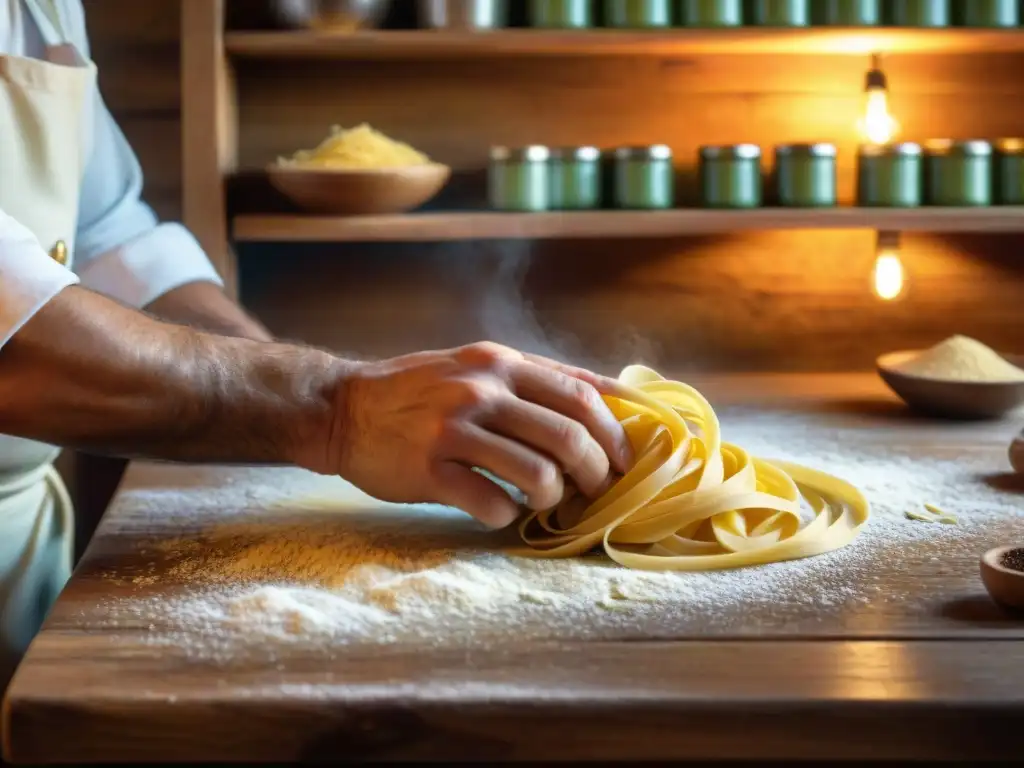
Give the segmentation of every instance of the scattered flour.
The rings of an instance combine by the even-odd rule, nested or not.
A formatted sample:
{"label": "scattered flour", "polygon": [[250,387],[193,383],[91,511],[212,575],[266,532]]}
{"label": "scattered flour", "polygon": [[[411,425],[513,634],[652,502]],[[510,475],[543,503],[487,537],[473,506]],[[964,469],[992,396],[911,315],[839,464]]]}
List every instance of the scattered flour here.
{"label": "scattered flour", "polygon": [[[336,646],[411,642],[457,647],[500,640],[701,635],[793,635],[838,617],[847,631],[864,634],[882,629],[878,611],[893,609],[908,617],[940,609],[913,575],[959,579],[975,572],[978,554],[1009,537],[1024,538],[1024,496],[989,478],[1007,470],[1005,446],[990,445],[965,452],[951,448],[941,459],[918,459],[915,444],[936,444],[927,424],[912,435],[892,429],[887,454],[876,447],[888,428],[884,423],[851,428],[808,416],[728,408],[720,413],[726,438],[763,457],[789,460],[824,469],[857,485],[872,503],[872,518],[852,546],[819,557],[731,571],[674,574],[627,571],[599,556],[567,560],[523,559],[503,552],[518,543],[514,531],[494,533],[455,511],[434,506],[392,506],[370,510],[358,502],[335,503],[342,481],[288,469],[210,469],[210,486],[187,491],[168,488],[143,489],[122,497],[122,511],[165,515],[194,536],[150,545],[151,564],[134,576],[132,594],[112,600],[107,615],[116,626],[150,628],[149,642],[179,645],[189,655],[225,660],[248,654],[277,655],[299,647],[330,655]],[[937,525],[907,520],[905,511],[931,502],[958,516],[960,525]]]}

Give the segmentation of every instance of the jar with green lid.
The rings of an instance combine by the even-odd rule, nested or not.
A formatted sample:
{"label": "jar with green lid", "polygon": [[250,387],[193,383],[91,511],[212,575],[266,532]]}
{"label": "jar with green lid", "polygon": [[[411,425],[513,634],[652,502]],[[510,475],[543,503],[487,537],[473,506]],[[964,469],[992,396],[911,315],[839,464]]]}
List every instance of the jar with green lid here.
{"label": "jar with green lid", "polygon": [[883,0],[814,0],[813,7],[818,17],[812,21],[827,26],[875,26],[882,23],[881,6]]}
{"label": "jar with green lid", "polygon": [[547,147],[535,145],[519,148],[495,147],[491,150],[488,177],[488,192],[490,205],[494,210],[509,211],[544,211],[550,207],[550,169],[549,164],[550,152]]}
{"label": "jar with green lid", "polygon": [[530,25],[536,28],[572,29],[582,29],[594,27],[592,0],[531,0],[530,11]]}
{"label": "jar with green lid", "polygon": [[681,21],[684,26],[709,28],[714,27],[734,27],[743,25],[743,5],[742,0],[681,0]]}
{"label": "jar with green lid", "polygon": [[699,149],[699,174],[702,205],[711,208],[758,208],[762,202],[761,148],[752,143],[727,146],[704,146]]}
{"label": "jar with green lid", "polygon": [[835,145],[827,143],[781,145],[775,148],[775,174],[777,198],[779,205],[793,207],[831,207],[837,204],[837,149]]}
{"label": "jar with green lid", "polygon": [[857,172],[857,205],[868,207],[918,207],[922,201],[922,150],[919,144],[906,142],[882,145],[867,144],[861,146],[858,153]]}
{"label": "jar with green lid", "polygon": [[605,19],[605,25],[609,27],[626,28],[659,28],[672,26],[672,5],[671,0],[605,0],[604,5]]}
{"label": "jar with green lid", "polygon": [[758,26],[783,27],[802,27],[810,25],[810,0],[753,0],[751,8],[751,17],[753,25]]}
{"label": "jar with green lid", "polygon": [[642,147],[621,147],[614,151],[613,193],[616,207],[626,209],[666,209],[674,206],[675,178],[671,148],[664,144]]}
{"label": "jar with green lid", "polygon": [[996,204],[1005,205],[1024,205],[1024,139],[1020,138],[999,139],[994,144],[994,196]]}
{"label": "jar with green lid", "polygon": [[955,9],[958,22],[964,27],[990,27],[1005,28],[1018,26],[1020,17],[1020,11],[1017,0],[959,0]]}
{"label": "jar with green lid", "polygon": [[992,146],[988,141],[976,140],[963,141],[937,140],[925,143],[925,197],[927,204],[942,206],[987,206],[991,204],[992,194]]}
{"label": "jar with green lid", "polygon": [[555,149],[551,150],[549,179],[550,183],[549,206],[551,210],[578,210],[599,208],[601,204],[602,170],[601,163],[601,152],[597,147],[584,146],[578,147]]}
{"label": "jar with green lid", "polygon": [[900,27],[944,27],[950,25],[950,7],[949,0],[892,0],[891,12],[892,16],[892,25]]}

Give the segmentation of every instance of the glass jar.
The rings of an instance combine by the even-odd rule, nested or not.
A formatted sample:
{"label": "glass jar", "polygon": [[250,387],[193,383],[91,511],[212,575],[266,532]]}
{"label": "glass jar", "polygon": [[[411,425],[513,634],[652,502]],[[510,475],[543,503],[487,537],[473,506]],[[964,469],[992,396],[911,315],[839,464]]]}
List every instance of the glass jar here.
{"label": "glass jar", "polygon": [[1020,17],[1018,4],[1017,0],[959,0],[957,10],[959,23],[965,27],[1011,28],[1018,26]]}
{"label": "glass jar", "polygon": [[586,29],[594,26],[593,13],[593,8],[591,0],[531,0],[530,11],[530,23],[532,27],[539,28],[566,29]]}
{"label": "glass jar", "polygon": [[548,148],[540,145],[532,145],[520,148],[495,147],[491,149],[488,176],[489,203],[493,209],[503,211],[544,211],[550,207],[550,169],[549,164],[550,152]]}
{"label": "glass jar", "polygon": [[802,27],[810,25],[810,7],[809,0],[753,0],[752,9],[752,23],[756,26],[781,27]]}
{"label": "glass jar", "polygon": [[996,204],[1005,205],[1024,205],[1024,139],[1020,138],[999,139],[994,144],[994,196]]}
{"label": "glass jar", "polygon": [[992,194],[992,146],[989,142],[980,140],[957,141],[947,140],[935,140],[925,144],[925,197],[927,204],[942,206],[987,206],[991,204]]}
{"label": "glass jar", "polygon": [[551,210],[582,210],[599,208],[601,204],[602,170],[601,165],[601,152],[597,147],[583,146],[551,150],[549,178],[550,183],[549,206]]}
{"label": "glass jar", "polygon": [[[508,25],[509,15],[508,0],[459,0],[455,2],[451,0],[419,0],[419,11],[420,27],[436,29],[486,30],[503,28]],[[360,5],[367,6],[372,4],[364,1],[356,3],[299,3],[291,2],[286,5],[329,6]],[[277,3],[283,7],[286,3]],[[239,2],[239,7],[246,4]]]}
{"label": "glass jar", "polygon": [[814,7],[819,15],[818,23],[828,26],[875,26],[881,24],[881,0],[815,0]]}
{"label": "glass jar", "polygon": [[781,145],[775,148],[775,169],[777,198],[780,205],[790,207],[831,207],[837,204],[837,149],[835,145],[827,143]]}
{"label": "glass jar", "polygon": [[950,7],[949,0],[892,0],[892,25],[900,27],[944,27],[950,25]]}
{"label": "glass jar", "polygon": [[907,142],[887,145],[862,145],[858,151],[857,174],[857,205],[868,207],[918,207],[922,201],[922,150],[919,144]]}
{"label": "glass jar", "polygon": [[605,25],[609,27],[626,28],[657,28],[670,27],[672,23],[671,0],[605,0],[604,6],[605,16]]}
{"label": "glass jar", "polygon": [[666,144],[641,147],[621,147],[614,151],[614,177],[613,189],[615,206],[624,209],[666,209],[674,206],[675,176],[671,149]]}
{"label": "glass jar", "polygon": [[703,206],[710,208],[758,208],[762,202],[761,148],[752,144],[740,144],[729,146],[706,146],[699,149],[699,169],[701,200]]}
{"label": "glass jar", "polygon": [[709,28],[718,27],[734,27],[743,25],[743,13],[742,0],[681,0],[681,21],[684,26]]}

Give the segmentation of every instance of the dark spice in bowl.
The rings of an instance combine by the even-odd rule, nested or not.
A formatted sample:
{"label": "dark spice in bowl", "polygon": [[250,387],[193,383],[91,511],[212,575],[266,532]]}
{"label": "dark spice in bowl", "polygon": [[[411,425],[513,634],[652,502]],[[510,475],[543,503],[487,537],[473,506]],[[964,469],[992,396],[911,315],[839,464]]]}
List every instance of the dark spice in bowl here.
{"label": "dark spice in bowl", "polygon": [[1015,548],[1004,553],[999,564],[1008,569],[1024,572],[1024,548]]}

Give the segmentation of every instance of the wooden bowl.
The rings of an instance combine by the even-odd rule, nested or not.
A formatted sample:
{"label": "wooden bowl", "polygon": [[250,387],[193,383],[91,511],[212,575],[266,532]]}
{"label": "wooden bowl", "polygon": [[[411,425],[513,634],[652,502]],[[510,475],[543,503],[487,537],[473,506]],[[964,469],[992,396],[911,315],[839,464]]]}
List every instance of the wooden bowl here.
{"label": "wooden bowl", "polygon": [[271,184],[298,206],[308,211],[327,214],[356,215],[398,213],[415,209],[434,197],[448,181],[451,172],[449,166],[432,163],[398,168],[372,169],[310,169],[273,165],[267,170]]}
{"label": "wooden bowl", "polygon": [[992,599],[1003,607],[1018,611],[1024,611],[1024,572],[1011,569],[1001,565],[1001,559],[1006,552],[1016,549],[1024,549],[1024,546],[1004,546],[987,551],[982,557],[980,564],[981,578]]}
{"label": "wooden bowl", "polygon": [[[987,419],[998,418],[1024,404],[1024,381],[989,382],[953,381],[906,374],[895,368],[912,357],[918,355],[920,351],[899,351],[880,356],[876,361],[877,372],[890,388],[912,408],[932,415],[961,419]],[[1004,356],[1008,361],[1018,366],[1024,366],[1024,357]]]}

